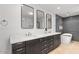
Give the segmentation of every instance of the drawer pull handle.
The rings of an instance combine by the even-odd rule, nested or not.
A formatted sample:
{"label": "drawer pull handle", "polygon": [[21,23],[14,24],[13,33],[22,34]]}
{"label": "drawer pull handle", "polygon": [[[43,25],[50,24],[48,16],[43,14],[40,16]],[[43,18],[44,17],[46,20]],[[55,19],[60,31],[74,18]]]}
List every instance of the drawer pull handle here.
{"label": "drawer pull handle", "polygon": [[15,51],[19,51],[24,50],[22,48]]}
{"label": "drawer pull handle", "polygon": [[53,42],[50,43],[53,44]]}
{"label": "drawer pull handle", "polygon": [[46,46],[48,45],[43,45]]}
{"label": "drawer pull handle", "polygon": [[51,40],[53,40],[52,38]]}
{"label": "drawer pull handle", "polygon": [[47,50],[45,49],[42,51],[41,52],[43,53]]}
{"label": "drawer pull handle", "polygon": [[41,42],[43,39],[40,39]]}
{"label": "drawer pull handle", "polygon": [[48,41],[43,41],[46,42]]}
{"label": "drawer pull handle", "polygon": [[47,50],[47,49],[46,47],[43,51]]}
{"label": "drawer pull handle", "polygon": [[44,50],[46,50],[45,48]]}
{"label": "drawer pull handle", "polygon": [[54,47],[52,45],[49,47]]}

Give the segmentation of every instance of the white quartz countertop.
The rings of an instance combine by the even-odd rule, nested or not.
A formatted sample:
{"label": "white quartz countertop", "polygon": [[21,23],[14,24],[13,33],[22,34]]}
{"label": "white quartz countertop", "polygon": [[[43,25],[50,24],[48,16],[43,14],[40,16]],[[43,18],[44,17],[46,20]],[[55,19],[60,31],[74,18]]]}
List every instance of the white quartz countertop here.
{"label": "white quartz countertop", "polygon": [[55,32],[57,33],[52,33],[40,34],[35,34],[30,36],[26,36],[25,34],[20,35],[22,34],[18,35],[16,35],[10,36],[10,43],[12,44],[24,41],[27,41],[36,39],[49,36],[60,34],[62,33],[58,32]]}

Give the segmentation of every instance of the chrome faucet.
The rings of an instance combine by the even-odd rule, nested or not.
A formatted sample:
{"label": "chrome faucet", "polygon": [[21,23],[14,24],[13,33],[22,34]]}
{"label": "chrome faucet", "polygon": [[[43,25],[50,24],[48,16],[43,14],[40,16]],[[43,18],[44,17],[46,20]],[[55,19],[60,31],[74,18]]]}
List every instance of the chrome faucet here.
{"label": "chrome faucet", "polygon": [[47,28],[45,28],[45,31],[47,31]]}
{"label": "chrome faucet", "polygon": [[45,35],[47,32],[47,28],[45,28]]}
{"label": "chrome faucet", "polygon": [[29,32],[25,35],[27,36],[31,36],[33,34]]}

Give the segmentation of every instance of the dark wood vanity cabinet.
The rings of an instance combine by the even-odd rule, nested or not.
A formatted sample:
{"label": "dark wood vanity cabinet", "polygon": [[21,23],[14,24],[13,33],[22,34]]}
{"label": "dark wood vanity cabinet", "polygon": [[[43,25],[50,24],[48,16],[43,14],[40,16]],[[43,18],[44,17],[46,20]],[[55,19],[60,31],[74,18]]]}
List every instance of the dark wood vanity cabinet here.
{"label": "dark wood vanity cabinet", "polygon": [[60,35],[58,34],[59,35],[50,36],[36,39],[23,42],[12,44],[12,53],[15,54],[47,54],[48,53],[60,45],[61,41],[60,40]]}
{"label": "dark wood vanity cabinet", "polygon": [[26,54],[44,54],[48,53],[48,49],[47,51],[49,45],[49,41],[51,41],[47,38],[40,38],[38,39],[33,40],[29,41],[26,41]]}

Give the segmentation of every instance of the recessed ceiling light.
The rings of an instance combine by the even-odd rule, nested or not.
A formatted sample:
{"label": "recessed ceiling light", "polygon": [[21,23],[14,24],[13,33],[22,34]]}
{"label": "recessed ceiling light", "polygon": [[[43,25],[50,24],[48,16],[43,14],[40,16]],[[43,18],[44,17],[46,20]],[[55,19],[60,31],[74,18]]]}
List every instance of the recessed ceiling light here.
{"label": "recessed ceiling light", "polygon": [[58,11],[61,7],[57,7]]}

